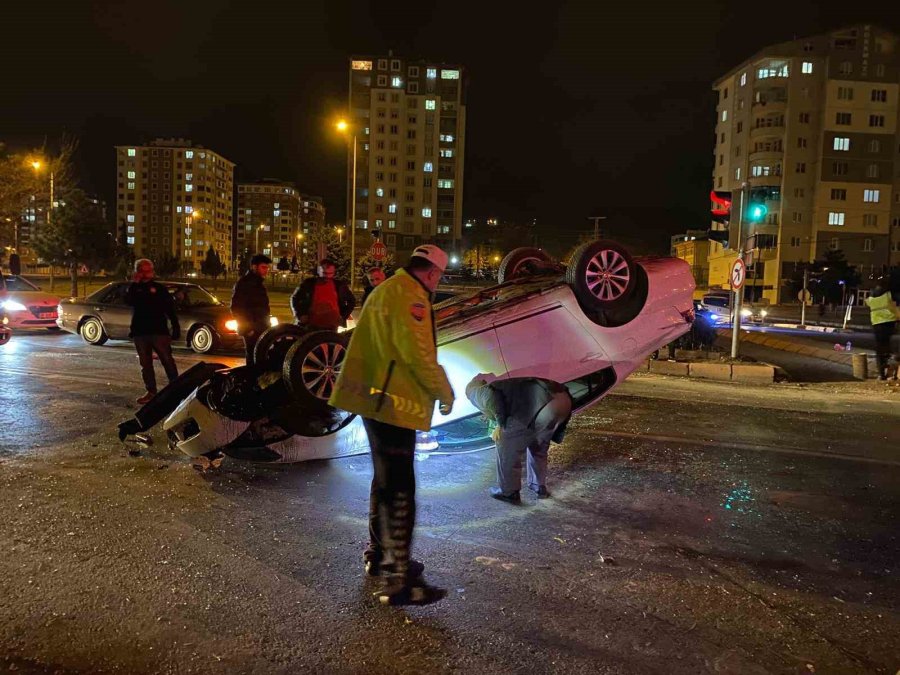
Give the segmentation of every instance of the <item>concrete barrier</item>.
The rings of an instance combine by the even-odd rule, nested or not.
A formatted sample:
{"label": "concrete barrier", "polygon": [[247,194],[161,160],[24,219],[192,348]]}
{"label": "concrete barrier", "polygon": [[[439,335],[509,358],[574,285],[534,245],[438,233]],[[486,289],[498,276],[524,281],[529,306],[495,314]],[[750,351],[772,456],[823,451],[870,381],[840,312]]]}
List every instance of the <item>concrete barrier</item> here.
{"label": "concrete barrier", "polygon": [[676,376],[689,377],[689,364],[685,362],[672,362],[665,360],[651,360],[649,370],[651,373]]}
{"label": "concrete barrier", "polygon": [[763,364],[734,364],[732,367],[732,381],[748,383],[754,383],[761,384],[774,382],[775,378],[775,367]]}
{"label": "concrete barrier", "polygon": [[689,376],[713,380],[728,381],[732,380],[732,364],[709,362],[695,362],[689,364]]}

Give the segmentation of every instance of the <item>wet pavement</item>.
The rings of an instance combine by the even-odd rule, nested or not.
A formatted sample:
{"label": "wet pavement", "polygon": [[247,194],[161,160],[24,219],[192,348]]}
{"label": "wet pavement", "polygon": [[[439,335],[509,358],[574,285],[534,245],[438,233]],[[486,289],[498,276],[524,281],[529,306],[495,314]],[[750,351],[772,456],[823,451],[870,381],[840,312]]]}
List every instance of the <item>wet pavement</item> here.
{"label": "wet pavement", "polygon": [[[900,394],[876,383],[781,384],[755,387],[644,375],[629,379],[601,404],[574,419],[567,441],[551,450],[551,499],[538,501],[526,493],[521,508],[497,502],[485,496],[494,474],[492,452],[420,457],[417,556],[426,563],[428,579],[449,589],[449,598],[433,607],[392,610],[375,605],[360,569],[371,466],[366,456],[277,467],[226,462],[220,471],[199,475],[161,439],[133,459],[115,438],[115,423],[130,415],[140,390],[138,364],[128,344],[89,348],[72,335],[17,335],[0,352],[0,570],[0,668],[19,672],[378,673],[382,672],[737,673],[895,673],[900,667],[900,589],[897,581],[900,444]],[[182,368],[198,359],[183,351],[176,356]]]}

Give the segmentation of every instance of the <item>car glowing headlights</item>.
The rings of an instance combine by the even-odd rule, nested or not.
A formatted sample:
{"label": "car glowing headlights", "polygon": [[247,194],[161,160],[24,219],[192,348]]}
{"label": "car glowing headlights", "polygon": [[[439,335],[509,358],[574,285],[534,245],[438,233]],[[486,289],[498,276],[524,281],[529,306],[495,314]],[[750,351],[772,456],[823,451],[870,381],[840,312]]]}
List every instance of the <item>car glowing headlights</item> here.
{"label": "car glowing headlights", "polygon": [[5,300],[0,306],[4,309],[8,311],[24,311],[27,309],[25,305],[13,300]]}
{"label": "car glowing headlights", "polygon": [[765,318],[768,314],[769,313],[765,310],[761,310],[760,312],[760,316],[763,318]]}
{"label": "car glowing headlights", "polygon": [[280,323],[279,322],[277,318],[271,315],[270,320],[270,324],[272,327],[276,326]]}
{"label": "car glowing headlights", "polygon": [[225,329],[231,332],[237,333],[238,329],[238,322],[234,319],[230,319],[225,322]]}
{"label": "car glowing headlights", "polygon": [[744,308],[743,310],[742,308],[740,313],[742,318],[748,318],[752,316],[753,314],[752,310]]}

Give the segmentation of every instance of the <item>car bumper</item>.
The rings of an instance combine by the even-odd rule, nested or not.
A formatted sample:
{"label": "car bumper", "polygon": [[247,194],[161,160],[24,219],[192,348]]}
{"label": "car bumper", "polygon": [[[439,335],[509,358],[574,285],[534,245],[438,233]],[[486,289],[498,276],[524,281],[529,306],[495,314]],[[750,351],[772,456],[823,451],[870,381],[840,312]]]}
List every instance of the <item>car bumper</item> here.
{"label": "car bumper", "polygon": [[8,327],[13,328],[23,329],[32,328],[54,328],[58,327],[58,319],[57,315],[54,311],[51,317],[47,317],[41,318],[29,312],[9,312],[7,315],[9,319]]}

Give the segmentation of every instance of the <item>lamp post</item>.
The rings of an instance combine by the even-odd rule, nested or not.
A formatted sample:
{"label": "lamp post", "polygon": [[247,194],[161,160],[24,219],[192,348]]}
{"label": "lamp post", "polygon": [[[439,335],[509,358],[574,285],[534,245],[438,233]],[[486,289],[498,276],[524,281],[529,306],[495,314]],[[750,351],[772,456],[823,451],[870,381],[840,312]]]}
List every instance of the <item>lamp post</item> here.
{"label": "lamp post", "polygon": [[259,253],[259,233],[265,226],[265,224],[260,224],[256,230],[255,237],[255,253]]}
{"label": "lamp post", "polygon": [[[350,236],[351,257],[350,280],[350,288],[353,289],[355,285],[355,245],[356,219],[356,192],[357,156],[357,138],[355,128],[352,132],[352,158],[351,193]],[[341,133],[348,133],[350,130],[350,126],[347,121],[342,119],[337,122],[336,127]]]}
{"label": "lamp post", "polygon": [[342,244],[342,237],[344,230],[344,228],[340,227],[336,227],[336,231],[339,237],[339,244]]}

